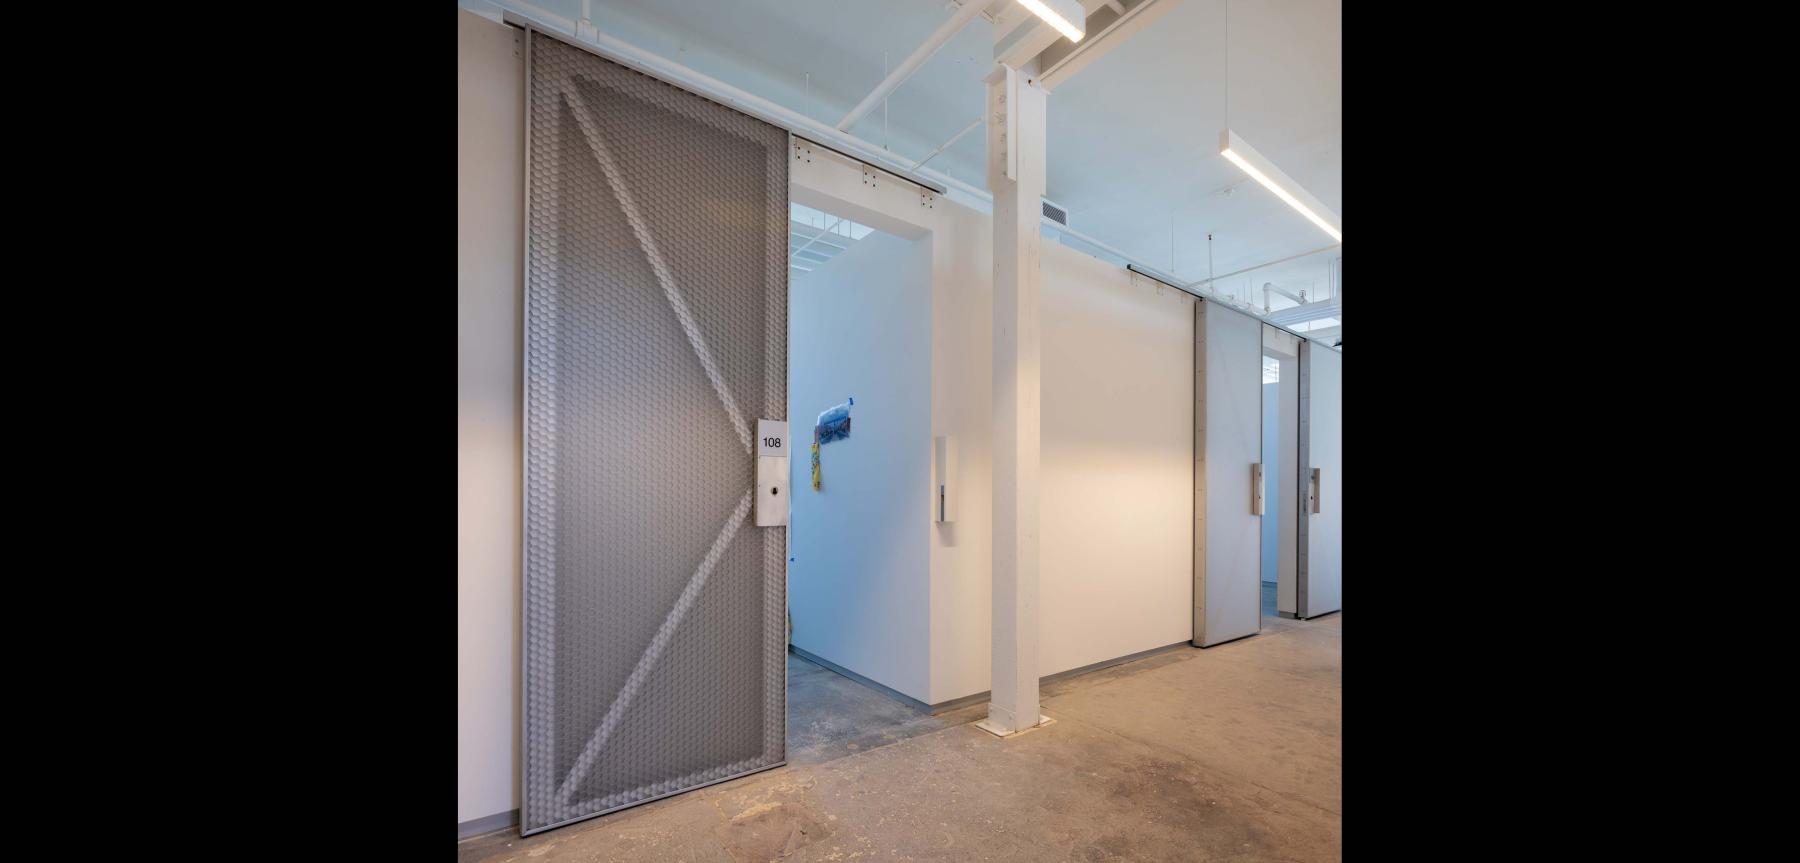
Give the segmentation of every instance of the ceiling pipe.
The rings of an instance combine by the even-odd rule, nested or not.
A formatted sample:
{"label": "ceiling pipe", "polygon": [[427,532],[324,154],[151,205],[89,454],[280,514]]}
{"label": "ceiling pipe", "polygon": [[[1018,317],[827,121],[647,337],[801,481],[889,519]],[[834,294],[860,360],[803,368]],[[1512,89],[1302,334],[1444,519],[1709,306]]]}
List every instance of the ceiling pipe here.
{"label": "ceiling pipe", "polygon": [[1303,306],[1307,302],[1303,292],[1298,295],[1276,286],[1271,282],[1265,282],[1263,289],[1265,297],[1263,308],[1266,314],[1271,310],[1270,293],[1278,294],[1290,299]]}
{"label": "ceiling pipe", "polygon": [[984,122],[983,118],[978,118],[969,125],[914,164],[911,169],[916,170],[920,168],[926,163],[972,131],[982,126]]}
{"label": "ceiling pipe", "polygon": [[1195,281],[1182,286],[1186,288],[1198,288],[1223,279],[1233,276],[1326,251],[1340,247],[1342,243],[1335,243],[1330,245],[1267,262],[1210,278]]}
{"label": "ceiling pipe", "polygon": [[1332,300],[1319,300],[1304,304],[1276,310],[1267,315],[1268,319],[1287,325],[1295,325],[1328,318],[1340,318],[1342,307]]}
{"label": "ceiling pipe", "polygon": [[922,44],[885,78],[835,126],[837,130],[846,132],[892,93],[919,68],[975,18],[985,8],[986,0],[964,0],[963,5]]}
{"label": "ceiling pipe", "polygon": [[592,39],[597,33],[597,28],[591,23],[591,0],[582,0],[580,12],[581,17],[576,23],[576,33],[579,38]]}
{"label": "ceiling pipe", "polygon": [[[531,27],[552,36],[573,41],[578,47],[800,135],[816,138],[852,157],[918,184],[920,178],[957,192],[976,202],[974,206],[992,208],[992,195],[988,191],[929,168],[913,169],[886,149],[819,122],[783,106],[604,33],[597,33],[591,41],[574,39],[575,22],[520,0],[487,0],[502,12],[502,23]],[[1210,280],[1186,283],[1105,242],[1040,216],[1040,224],[1061,235],[1073,238],[1127,263],[1127,268],[1194,296],[1243,308],[1241,304],[1218,294],[1206,285]],[[1340,243],[1225,274],[1223,278],[1334,248]],[[1305,336],[1250,310],[1245,313],[1301,337]]]}

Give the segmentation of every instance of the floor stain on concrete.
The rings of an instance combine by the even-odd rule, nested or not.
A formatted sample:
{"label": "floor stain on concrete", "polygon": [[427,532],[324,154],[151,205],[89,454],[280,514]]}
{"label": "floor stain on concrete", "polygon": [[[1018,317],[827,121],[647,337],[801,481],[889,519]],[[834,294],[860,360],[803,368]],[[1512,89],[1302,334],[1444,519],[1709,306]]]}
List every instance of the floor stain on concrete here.
{"label": "floor stain on concrete", "polygon": [[800,848],[829,837],[831,831],[816,815],[800,805],[787,803],[765,803],[747,809],[715,828],[715,834],[736,863],[765,863],[786,858]]}
{"label": "floor stain on concrete", "polygon": [[[816,712],[817,725],[796,726],[819,761],[797,763],[530,837],[499,833],[459,843],[458,859],[467,863],[561,863],[565,861],[839,861],[880,859],[1034,861],[1053,860],[1127,860],[1332,861],[1341,858],[1341,614],[1212,649],[1174,650],[1044,687],[1045,712],[1059,721],[1035,733],[1000,740],[967,724],[985,715],[985,704],[965,708],[955,722],[867,700],[859,693],[836,691],[839,705],[861,706],[869,727]],[[804,670],[814,692],[830,683],[835,673]]]}

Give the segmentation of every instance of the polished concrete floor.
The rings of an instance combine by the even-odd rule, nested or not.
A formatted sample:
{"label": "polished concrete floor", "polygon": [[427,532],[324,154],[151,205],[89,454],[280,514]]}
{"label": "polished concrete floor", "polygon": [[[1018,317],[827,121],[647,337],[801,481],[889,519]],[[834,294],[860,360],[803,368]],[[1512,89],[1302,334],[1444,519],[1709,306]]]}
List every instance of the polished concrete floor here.
{"label": "polished concrete floor", "polygon": [[1181,648],[1044,686],[1041,711],[1056,721],[1008,739],[997,739],[970,724],[985,716],[985,703],[934,717],[833,673],[790,655],[790,765],[522,839],[509,830],[459,842],[460,861],[607,861],[1092,860],[1324,861],[1341,857],[1341,617],[1335,614],[1307,622],[1264,616],[1260,635],[1204,650]]}

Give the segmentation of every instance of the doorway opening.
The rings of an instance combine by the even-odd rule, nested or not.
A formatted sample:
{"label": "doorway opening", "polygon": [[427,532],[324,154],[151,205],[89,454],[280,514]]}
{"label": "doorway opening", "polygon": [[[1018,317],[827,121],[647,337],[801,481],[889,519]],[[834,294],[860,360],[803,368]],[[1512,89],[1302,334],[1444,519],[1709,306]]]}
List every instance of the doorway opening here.
{"label": "doorway opening", "polygon": [[1298,493],[1299,339],[1292,334],[1265,324],[1262,357],[1262,456],[1265,490],[1265,503],[1261,529],[1261,614],[1266,625],[1270,619],[1295,617],[1297,609],[1298,541],[1300,497]]}
{"label": "doorway opening", "polygon": [[930,364],[932,263],[930,236],[910,239],[861,223],[836,207],[821,208],[790,201],[788,419],[791,445],[788,586],[787,726],[789,763],[819,763],[881,746],[950,725],[950,716],[934,716],[920,697],[927,694],[929,646],[917,625],[928,613],[929,550],[921,540],[928,508]]}

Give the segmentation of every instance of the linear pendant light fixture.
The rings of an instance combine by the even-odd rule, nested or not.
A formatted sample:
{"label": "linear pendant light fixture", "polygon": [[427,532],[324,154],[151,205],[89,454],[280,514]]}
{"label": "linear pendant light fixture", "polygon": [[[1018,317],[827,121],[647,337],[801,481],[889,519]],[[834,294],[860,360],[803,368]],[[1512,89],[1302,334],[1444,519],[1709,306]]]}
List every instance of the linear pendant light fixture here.
{"label": "linear pendant light fixture", "polygon": [[1342,241],[1339,217],[1228,128],[1221,133],[1221,154],[1248,174],[1254,179],[1327,233],[1335,240]]}
{"label": "linear pendant light fixture", "polygon": [[1018,0],[1018,2],[1053,27],[1072,42],[1079,42],[1085,35],[1085,13],[1079,0]]}

